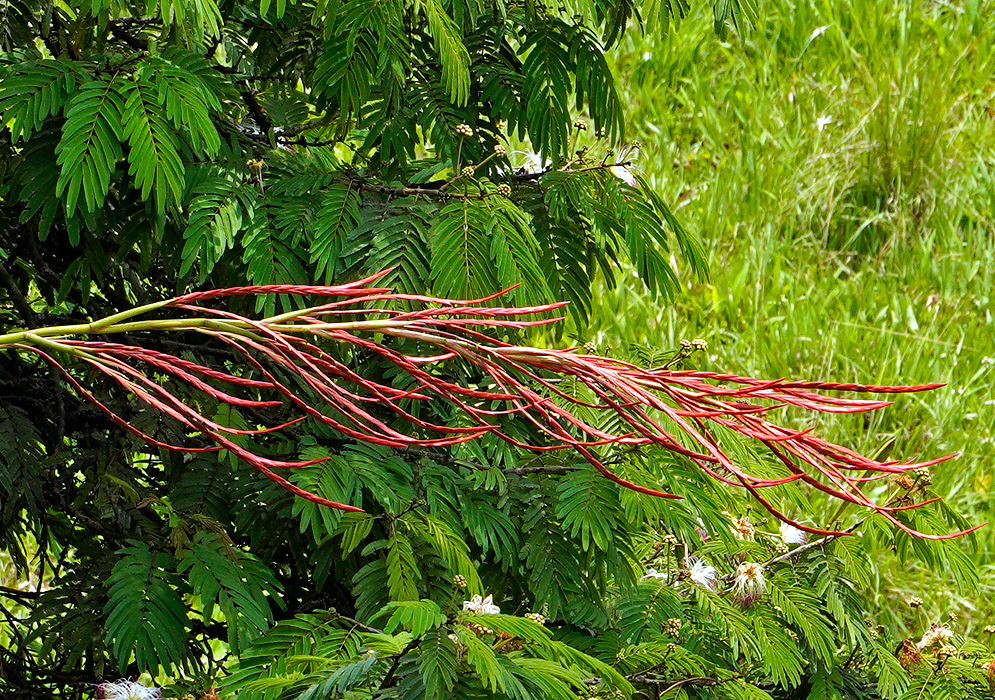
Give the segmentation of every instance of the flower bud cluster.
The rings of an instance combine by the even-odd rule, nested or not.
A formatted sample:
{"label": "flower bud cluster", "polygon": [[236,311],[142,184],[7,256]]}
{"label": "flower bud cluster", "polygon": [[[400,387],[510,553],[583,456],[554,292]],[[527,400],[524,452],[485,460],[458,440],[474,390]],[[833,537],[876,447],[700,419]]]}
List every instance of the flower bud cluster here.
{"label": "flower bud cluster", "polygon": [[940,661],[944,661],[949,658],[955,656],[957,653],[957,647],[947,644],[940,647],[936,652],[936,658]]}
{"label": "flower bud cluster", "polygon": [[501,183],[503,184],[498,185],[497,190],[498,194],[505,197],[510,197],[512,192],[510,184],[505,183]]}
{"label": "flower bud cluster", "polygon": [[545,624],[546,620],[545,616],[540,613],[535,612],[531,612],[524,615],[525,618],[531,620],[537,624],[541,625]]}
{"label": "flower bud cluster", "polygon": [[481,625],[477,623],[463,623],[464,626],[471,632],[478,637],[487,635],[492,633],[492,630]]}
{"label": "flower bud cluster", "polygon": [[455,127],[456,132],[461,135],[468,137],[473,135],[473,130],[471,126],[465,123],[461,123]]}

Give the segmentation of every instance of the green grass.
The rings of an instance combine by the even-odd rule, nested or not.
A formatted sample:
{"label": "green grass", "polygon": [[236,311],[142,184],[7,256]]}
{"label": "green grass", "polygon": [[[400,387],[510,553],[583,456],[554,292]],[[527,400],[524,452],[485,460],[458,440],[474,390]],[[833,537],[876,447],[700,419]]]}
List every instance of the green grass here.
{"label": "green grass", "polygon": [[[714,37],[706,8],[691,16],[670,37],[631,36],[615,66],[630,106],[631,137],[644,143],[639,167],[678,210],[679,217],[700,235],[710,253],[712,275],[707,285],[688,280],[686,293],[667,305],[651,298],[635,282],[604,293],[589,335],[601,343],[675,347],[681,338],[704,337],[710,345],[706,366],[750,375],[893,384],[947,383],[936,391],[899,398],[895,407],[865,417],[793,418],[816,427],[826,437],[870,453],[889,443],[894,458],[962,453],[958,459],[933,468],[935,488],[974,523],[995,520],[995,393],[991,388],[995,373],[995,98],[995,18],[973,4],[802,0],[767,4],[755,29],[724,44]],[[878,552],[881,585],[870,594],[895,618],[909,615],[898,603],[913,595],[923,596],[933,617],[953,611],[967,630],[995,622],[995,523],[978,533],[972,554],[983,568],[981,591],[968,592],[913,561],[900,561],[888,551]],[[816,521],[829,516],[831,505],[815,501],[804,515]]]}

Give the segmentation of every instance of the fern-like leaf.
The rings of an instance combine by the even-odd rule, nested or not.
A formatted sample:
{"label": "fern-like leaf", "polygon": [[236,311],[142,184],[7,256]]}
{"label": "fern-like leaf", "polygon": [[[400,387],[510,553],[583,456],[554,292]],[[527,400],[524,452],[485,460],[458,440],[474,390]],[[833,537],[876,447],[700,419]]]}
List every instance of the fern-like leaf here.
{"label": "fern-like leaf", "polygon": [[269,600],[279,600],[280,588],[272,571],[255,557],[234,548],[218,534],[203,531],[196,534],[193,544],[185,553],[179,568],[180,572],[186,572],[193,592],[200,597],[205,624],[210,624],[216,607],[220,610],[228,627],[228,644],[234,654],[239,654],[257,637],[271,626],[273,621]]}
{"label": "fern-like leaf", "polygon": [[67,107],[63,134],[56,151],[61,170],[56,189],[57,196],[64,197],[63,203],[68,214],[72,215],[80,204],[85,212],[95,212],[101,207],[109,189],[111,178],[117,163],[122,158],[122,114],[125,108],[123,79],[116,76],[107,80],[93,80],[81,85]]}
{"label": "fern-like leaf", "polygon": [[430,241],[432,249],[432,270],[436,293],[444,297],[470,299],[485,296],[500,286],[491,259],[489,228],[491,215],[486,207],[476,202],[464,201],[449,204],[439,212],[437,221],[430,233]]}
{"label": "fern-like leaf", "polygon": [[430,32],[434,39],[442,71],[443,82],[448,91],[449,99],[458,106],[465,105],[469,96],[470,78],[470,58],[469,53],[460,36],[459,28],[449,15],[441,0],[424,0],[421,4],[427,18]]}
{"label": "fern-like leaf", "polygon": [[244,220],[252,217],[256,196],[255,184],[228,177],[211,177],[196,185],[191,195],[188,207],[189,215],[184,235],[184,243],[181,254],[180,275],[187,275],[196,263],[199,268],[199,279],[202,284],[226,251],[234,247],[237,236],[242,229]]}
{"label": "fern-like leaf", "polygon": [[458,666],[458,655],[456,645],[449,637],[445,629],[440,627],[429,631],[422,640],[420,645],[421,653],[418,660],[421,673],[425,688],[425,698],[431,700],[451,697],[450,692],[456,679],[456,674]]}
{"label": "fern-like leaf", "polygon": [[145,542],[132,541],[129,547],[119,552],[120,557],[109,578],[108,599],[105,610],[107,617],[106,627],[108,641],[113,641],[113,651],[122,672],[133,659],[140,671],[156,674],[161,667],[166,672],[182,664],[187,655],[186,644],[186,610],[178,592],[178,582],[173,574],[174,562],[171,556],[162,552],[153,552]]}
{"label": "fern-like leaf", "polygon": [[178,209],[184,186],[184,168],[178,153],[179,143],[175,133],[167,122],[168,118],[160,103],[160,93],[150,76],[136,74],[128,90],[123,113],[123,129],[130,146],[128,157],[130,166],[129,173],[134,177],[142,198],[146,200],[154,193],[154,200],[158,211],[161,215],[169,205]]}
{"label": "fern-like leaf", "polygon": [[0,85],[0,113],[3,122],[9,128],[11,137],[14,142],[27,139],[40,128],[47,118],[60,112],[76,88],[77,66],[65,59],[32,61],[19,65],[4,77]]}
{"label": "fern-like leaf", "polygon": [[310,245],[310,263],[315,266],[315,276],[323,278],[329,284],[335,275],[339,258],[349,232],[358,225],[359,217],[358,197],[352,189],[343,185],[332,185],[326,191],[319,207],[312,231],[312,239]]}

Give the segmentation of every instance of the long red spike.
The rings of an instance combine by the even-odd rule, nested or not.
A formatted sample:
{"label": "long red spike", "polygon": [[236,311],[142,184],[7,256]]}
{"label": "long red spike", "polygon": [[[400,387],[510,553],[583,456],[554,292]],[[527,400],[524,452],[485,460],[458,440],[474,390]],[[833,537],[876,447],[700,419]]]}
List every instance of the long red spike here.
{"label": "long red spike", "polygon": [[[369,286],[388,270],[353,283],[328,287],[293,285],[250,286],[190,293],[168,301],[164,308],[218,321],[193,323],[187,329],[222,341],[245,361],[245,370],[219,369],[148,348],[84,339],[65,339],[57,341],[150,405],[215,442],[211,447],[186,447],[159,442],[114,414],[48,353],[28,344],[18,345],[54,364],[78,391],[138,437],[164,449],[196,451],[226,449],[287,490],[309,500],[342,510],[361,510],[304,491],[273,471],[315,463],[269,459],[228,435],[248,436],[278,431],[309,416],[354,439],[397,448],[451,446],[491,433],[512,444],[539,452],[572,449],[608,479],[630,490],[665,498],[678,497],[628,481],[611,471],[592,449],[604,445],[632,447],[656,445],[688,457],[708,475],[725,484],[742,486],[773,516],[811,533],[841,535],[845,532],[815,528],[789,519],[760,494],[761,489],[799,481],[834,498],[876,511],[902,530],[917,537],[944,539],[965,533],[934,534],[917,532],[898,519],[894,513],[929,505],[935,498],[900,506],[879,505],[862,492],[860,484],[942,462],[947,456],[918,463],[875,460],[814,436],[810,430],[794,430],[772,423],[769,415],[788,405],[819,412],[856,413],[885,408],[891,401],[833,396],[824,392],[897,394],[930,390],[943,385],[881,386],[845,383],[755,379],[726,373],[642,368],[624,361],[561,350],[514,346],[486,335],[482,329],[524,329],[558,320],[543,316],[559,310],[562,302],[523,308],[487,306],[505,292],[473,300],[452,300],[392,292],[387,288]],[[231,406],[254,408],[293,406],[300,415],[273,427],[237,430],[213,421],[141,371],[142,363]],[[206,301],[263,293],[338,298],[301,311],[258,321],[200,304]],[[763,478],[744,472],[724,451],[712,431],[717,425],[765,445],[789,471],[785,477]],[[325,340],[375,355],[412,379],[414,388],[398,388],[370,380],[317,344]],[[472,419],[474,425],[454,426],[418,417],[404,406],[433,399],[450,403]],[[475,366],[492,384],[483,388],[461,386],[431,368],[456,358]],[[525,444],[500,430],[497,416],[517,416],[546,438],[541,444]],[[625,427],[619,432],[605,432],[574,414],[578,408],[616,413]],[[566,380],[588,388],[598,403],[586,401],[555,384]],[[401,431],[367,407],[377,405],[413,428]],[[431,350],[407,355],[387,342],[392,337]],[[300,383],[292,387],[277,377],[285,372]],[[684,434],[690,447],[681,444],[676,433]],[[313,394],[326,408],[311,404]]]}

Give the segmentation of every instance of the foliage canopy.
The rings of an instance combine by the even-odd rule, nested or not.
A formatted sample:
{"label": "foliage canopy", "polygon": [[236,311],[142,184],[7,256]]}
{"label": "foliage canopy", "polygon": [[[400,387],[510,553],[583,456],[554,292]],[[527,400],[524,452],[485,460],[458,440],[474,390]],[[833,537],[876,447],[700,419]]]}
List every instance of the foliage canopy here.
{"label": "foliage canopy", "polygon": [[[860,540],[834,537],[790,555],[793,535],[749,514],[742,498],[703,476],[686,456],[666,450],[606,448],[604,456],[622,476],[686,497],[666,502],[616,487],[580,458],[526,455],[493,435],[437,450],[402,450],[355,440],[316,419],[261,441],[265,458],[319,460],[292,471],[295,487],[367,511],[348,514],[297,498],[244,466],[234,449],[211,451],[202,436],[170,421],[76,357],[65,370],[113,413],[161,443],[196,445],[185,452],[152,447],[61,382],[52,368],[25,351],[0,353],[0,546],[18,572],[35,577],[34,590],[5,588],[0,677],[16,696],[87,694],[87,686],[117,675],[152,674],[174,694],[218,692],[248,698],[559,698],[664,693],[723,698],[920,696],[925,692],[983,698],[988,689],[980,648],[959,639],[956,656],[926,643],[898,659],[869,625],[857,590],[871,575]],[[83,324],[198,288],[343,283],[389,269],[382,283],[408,294],[480,299],[508,286],[512,303],[533,307],[564,298],[577,328],[586,322],[596,278],[611,286],[628,265],[652,294],[677,292],[676,254],[695,276],[707,273],[701,248],[654,190],[627,167],[640,147],[625,139],[625,112],[604,54],[628,30],[664,31],[688,9],[682,2],[511,3],[456,0],[309,2],[88,2],[11,2],[6,7],[0,107],[3,141],[0,278],[10,301],[0,307],[5,328]],[[125,342],[186,359],[209,357],[247,382],[259,377],[223,344],[190,331],[156,337],[137,327]],[[841,511],[840,518],[969,582],[972,568],[957,546],[929,546],[884,522]],[[222,426],[246,433],[270,422],[264,405],[239,408],[212,400],[182,380],[162,375],[154,380]],[[378,383],[416,392],[384,357],[358,347],[334,358]],[[291,294],[259,294],[231,300],[233,313],[293,313],[305,302]],[[911,527],[936,534],[965,524],[939,503],[910,517]],[[739,463],[775,478],[777,465],[731,435],[721,435]],[[751,4],[719,0],[713,9],[719,34],[751,14]],[[480,386],[487,376],[471,364],[452,361],[442,377],[463,386]],[[419,417],[462,429],[458,414],[433,403]],[[804,513],[802,494],[788,484],[774,491],[795,513]],[[541,443],[539,428],[515,425],[520,442]],[[910,497],[930,496],[925,477],[907,484]],[[644,363],[689,360],[637,351]],[[616,433],[621,427],[591,413],[596,429]],[[503,339],[518,343],[526,331],[505,327]]]}

